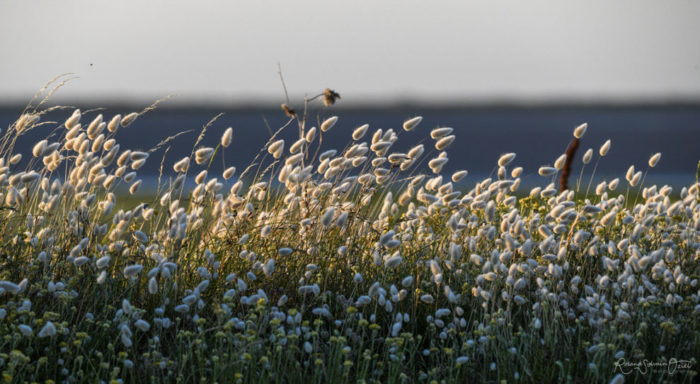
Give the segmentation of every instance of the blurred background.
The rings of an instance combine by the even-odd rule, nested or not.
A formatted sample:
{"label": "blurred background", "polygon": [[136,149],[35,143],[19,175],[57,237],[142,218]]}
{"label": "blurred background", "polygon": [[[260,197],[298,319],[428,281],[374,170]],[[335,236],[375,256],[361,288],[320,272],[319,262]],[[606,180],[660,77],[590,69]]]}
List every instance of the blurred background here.
{"label": "blurred background", "polygon": [[[342,149],[349,142],[352,129],[367,122],[373,128],[401,130],[403,120],[420,114],[425,119],[415,132],[401,133],[397,149],[408,149],[427,137],[429,130],[438,126],[454,127],[456,136],[445,171],[468,169],[467,184],[494,174],[496,161],[503,152],[517,152],[516,163],[525,168],[524,184],[542,183],[536,168],[551,163],[567,148],[574,127],[588,121],[589,131],[583,138],[572,173],[579,175],[581,154],[589,147],[596,151],[606,139],[612,139],[612,151],[601,161],[595,178],[622,177],[630,164],[645,170],[650,154],[663,152],[661,162],[646,178],[650,182],[680,186],[693,182],[700,154],[700,3],[691,1],[527,1],[293,1],[56,1],[0,2],[0,126],[4,131],[21,113],[34,94],[49,80],[66,72],[71,80],[53,95],[49,104],[103,109],[87,113],[84,121],[101,112],[109,119],[113,114],[140,111],[156,100],[171,96],[117,136],[123,148],[150,149],[165,137],[186,130],[193,130],[173,140],[165,163],[170,164],[189,152],[203,125],[219,113],[225,113],[210,126],[204,144],[215,144],[226,127],[234,127],[234,142],[224,155],[227,164],[245,168],[275,130],[288,122],[279,105],[287,101],[278,70],[282,70],[292,109],[302,110],[304,96],[314,96],[328,87],[342,95],[333,107],[315,101],[309,109],[314,124],[334,114],[341,118],[324,142],[324,147]],[[32,143],[51,132],[48,126],[22,137],[18,149],[28,151]],[[154,176],[159,169],[161,149],[143,170]],[[55,111],[44,118],[61,122],[72,112],[68,109]],[[293,139],[297,132],[293,126],[281,133],[283,138]]]}

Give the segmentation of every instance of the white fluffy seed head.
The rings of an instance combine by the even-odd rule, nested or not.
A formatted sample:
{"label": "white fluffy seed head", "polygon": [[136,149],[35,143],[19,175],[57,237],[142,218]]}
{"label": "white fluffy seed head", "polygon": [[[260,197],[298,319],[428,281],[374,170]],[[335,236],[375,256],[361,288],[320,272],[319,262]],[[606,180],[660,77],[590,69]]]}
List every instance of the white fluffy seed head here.
{"label": "white fluffy seed head", "polygon": [[593,149],[589,148],[584,154],[582,159],[583,163],[584,164],[588,164],[592,159],[593,153]]}
{"label": "white fluffy seed head", "polygon": [[635,169],[634,165],[631,165],[628,169],[626,173],[626,180],[630,181],[634,175],[635,171]]}
{"label": "white fluffy seed head", "polygon": [[369,128],[369,124],[365,124],[363,125],[358,127],[353,131],[352,136],[353,140],[360,140],[365,135]]}
{"label": "white fluffy seed head", "polygon": [[38,334],[38,338],[52,337],[56,335],[57,331],[55,326],[51,321],[47,321]]}
{"label": "white fluffy seed head", "polygon": [[129,191],[131,195],[135,195],[138,191],[139,190],[143,180],[139,179],[130,186]]}
{"label": "white fluffy seed head", "polygon": [[177,172],[182,173],[186,173],[189,167],[190,162],[190,158],[189,157],[185,157],[174,164],[173,167],[174,171]]}
{"label": "white fluffy seed head", "polygon": [[661,157],[661,153],[657,153],[653,155],[650,158],[648,163],[651,168],[655,167],[659,161]]}
{"label": "white fluffy seed head", "polygon": [[130,278],[135,278],[140,273],[143,268],[143,266],[138,264],[133,264],[135,265],[130,265],[124,268],[123,273],[125,277]]}
{"label": "white fluffy seed head", "polygon": [[156,280],[155,275],[148,280],[148,293],[152,294],[150,295],[156,295],[154,294],[158,293],[158,280]]}
{"label": "white fluffy seed head", "polygon": [[32,150],[32,153],[34,157],[40,157],[45,155],[45,153],[48,142],[47,140],[42,140],[35,144]]}
{"label": "white fluffy seed head", "polygon": [[638,185],[640,181],[642,176],[642,172],[640,171],[633,175],[634,176],[630,179],[632,180],[629,180],[630,186],[634,187]]}
{"label": "white fluffy seed head", "polygon": [[580,139],[585,135],[586,131],[588,126],[587,123],[583,123],[575,128],[573,134],[575,138]]}
{"label": "white fluffy seed head", "polygon": [[315,139],[317,131],[317,127],[313,127],[306,133],[305,138],[306,142],[309,143],[313,142],[314,138]]}
{"label": "white fluffy seed head", "polygon": [[610,149],[611,144],[611,140],[607,140],[600,148],[599,153],[601,157],[603,157],[607,154]]}
{"label": "white fluffy seed head", "polygon": [[212,156],[214,152],[214,149],[210,147],[205,147],[198,149],[195,153],[195,157],[196,163],[200,165],[203,164],[209,160]]}
{"label": "white fluffy seed head", "polygon": [[521,167],[515,167],[511,172],[511,177],[516,178],[520,177],[523,171],[523,168]]}
{"label": "white fluffy seed head", "polygon": [[558,157],[554,164],[554,168],[558,169],[556,170],[561,170],[566,162],[567,156],[566,154],[562,154],[562,155]]}
{"label": "white fluffy seed head", "polygon": [[498,161],[498,165],[501,167],[505,167],[511,163],[515,158],[516,157],[516,153],[506,153],[501,156]]}
{"label": "white fluffy seed head", "polygon": [[455,172],[452,176],[452,181],[454,182],[458,182],[465,178],[469,172],[465,170],[463,170]]}
{"label": "white fluffy seed head", "polygon": [[450,135],[441,138],[436,142],[435,147],[436,149],[441,151],[445,149],[451,145],[454,141],[456,137],[454,136],[456,135]]}
{"label": "white fluffy seed head", "polygon": [[547,177],[548,176],[550,176],[557,172],[557,170],[555,167],[543,166],[541,167],[540,167],[538,171],[539,175]]}
{"label": "white fluffy seed head", "polygon": [[122,127],[127,127],[135,121],[138,116],[138,113],[134,112],[128,114],[122,118],[120,123]]}
{"label": "white fluffy seed head", "polygon": [[143,332],[145,332],[149,330],[150,328],[150,324],[146,321],[142,319],[138,319],[134,324],[136,327],[136,328]]}
{"label": "white fluffy seed head", "polygon": [[268,149],[268,153],[272,155],[275,159],[279,159],[281,156],[284,150],[284,144],[285,144],[284,140],[277,140],[269,145]]}
{"label": "white fluffy seed head", "polygon": [[412,130],[419,125],[422,120],[422,116],[419,116],[412,118],[404,122],[403,127],[404,131],[410,131]]}
{"label": "white fluffy seed head", "polygon": [[221,138],[221,145],[225,148],[229,146],[231,144],[233,135],[233,131],[232,127],[228,127],[223,134]]}
{"label": "white fluffy seed head", "polygon": [[321,218],[321,223],[324,227],[328,227],[331,223],[332,220],[334,216],[335,211],[333,207],[329,207],[326,211]]}
{"label": "white fluffy seed head", "polygon": [[438,139],[446,136],[452,133],[453,132],[453,128],[449,127],[439,127],[441,128],[436,128],[431,131],[430,136],[434,139]]}
{"label": "white fluffy seed head", "polygon": [[320,128],[322,132],[326,132],[332,128],[336,123],[338,121],[338,117],[337,116],[333,116],[322,122]]}
{"label": "white fluffy seed head", "polygon": [[397,251],[396,253],[389,258],[385,261],[385,266],[387,269],[391,269],[395,268],[399,266],[402,260],[402,258]]}
{"label": "white fluffy seed head", "polygon": [[195,177],[195,183],[200,184],[201,184],[204,182],[208,175],[208,171],[207,170],[203,170],[196,176]]}
{"label": "white fluffy seed head", "polygon": [[137,170],[139,169],[145,164],[146,160],[145,158],[137,160],[136,160],[132,162],[131,167],[133,170]]}
{"label": "white fluffy seed head", "polygon": [[69,130],[73,129],[76,124],[78,124],[81,118],[81,113],[80,109],[76,109],[68,119],[66,120],[65,125],[66,129]]}
{"label": "white fluffy seed head", "polygon": [[299,153],[302,149],[302,148],[305,143],[305,139],[301,138],[292,144],[289,149],[290,154],[294,154]]}
{"label": "white fluffy seed head", "polygon": [[227,180],[233,176],[236,170],[236,168],[234,167],[228,167],[223,173],[223,177],[226,181]]}
{"label": "white fluffy seed head", "polygon": [[116,114],[110,121],[107,126],[108,131],[111,132],[115,132],[118,128],[120,124],[121,120],[121,114]]}

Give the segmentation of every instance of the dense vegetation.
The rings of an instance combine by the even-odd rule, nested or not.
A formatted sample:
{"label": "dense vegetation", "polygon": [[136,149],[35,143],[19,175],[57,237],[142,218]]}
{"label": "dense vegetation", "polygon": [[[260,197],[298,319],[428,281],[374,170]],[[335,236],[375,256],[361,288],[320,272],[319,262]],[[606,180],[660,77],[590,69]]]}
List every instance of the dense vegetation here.
{"label": "dense vegetation", "polygon": [[[404,153],[391,152],[402,130],[357,128],[345,149],[323,149],[321,137],[329,134],[338,117],[329,117],[317,128],[308,126],[306,116],[289,110],[289,123],[280,129],[299,129],[299,140],[288,146],[273,135],[250,167],[237,175],[234,167],[218,175],[206,173],[211,161],[231,146],[231,128],[224,131],[217,148],[197,147],[204,135],[219,134],[215,122],[204,127],[192,151],[174,164],[172,178],[163,173],[156,197],[139,195],[138,169],[168,145],[167,139],[152,153],[119,148],[114,132],[138,122],[138,113],[110,117],[74,110],[62,123],[41,123],[43,101],[29,107],[3,134],[0,157],[0,223],[0,373],[6,382],[331,382],[553,382],[694,381],[700,354],[698,264],[700,253],[700,196],[697,182],[674,193],[669,186],[645,186],[643,173],[632,166],[624,179],[605,180],[588,193],[584,188],[560,191],[553,182],[568,161],[565,155],[538,170],[544,185],[522,192],[515,153],[501,155],[493,179],[469,181],[466,171],[440,175],[455,137],[452,127],[433,128],[427,141]],[[57,128],[27,154],[14,153],[15,139],[31,129]],[[690,368],[636,370],[620,366],[625,362],[668,363],[671,359],[689,360]],[[608,140],[595,154],[591,149],[583,155],[583,164],[603,158],[612,145]],[[418,116],[403,123],[403,130],[422,129]],[[121,203],[120,184],[137,196]],[[582,124],[573,133],[580,140],[588,127]],[[658,153],[649,160],[650,169],[661,159]],[[186,178],[194,179],[197,187],[187,190]]]}

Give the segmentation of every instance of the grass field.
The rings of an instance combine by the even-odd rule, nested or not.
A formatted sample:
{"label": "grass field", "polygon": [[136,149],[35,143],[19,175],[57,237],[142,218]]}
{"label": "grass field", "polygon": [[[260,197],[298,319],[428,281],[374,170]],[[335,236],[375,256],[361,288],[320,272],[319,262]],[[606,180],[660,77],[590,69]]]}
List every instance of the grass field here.
{"label": "grass field", "polygon": [[[557,177],[573,160],[565,155],[538,170],[522,170],[514,153],[501,155],[493,179],[469,180],[466,170],[443,176],[441,170],[456,139],[452,128],[422,128],[419,117],[403,122],[402,129],[370,131],[367,125],[356,128],[344,149],[322,148],[322,136],[331,134],[337,117],[327,117],[319,127],[308,127],[305,114],[292,113],[285,129],[299,129],[300,140],[288,144],[272,136],[250,168],[228,169],[222,175],[206,173],[213,159],[238,145],[214,121],[204,127],[192,151],[164,169],[173,169],[149,199],[114,194],[116,186],[126,184],[137,197],[141,184],[137,172],[145,161],[158,161],[169,140],[152,152],[129,151],[114,140],[114,132],[138,121],[139,113],[106,117],[94,112],[66,111],[65,122],[43,124],[44,103],[37,98],[3,134],[0,151],[0,371],[4,382],[413,383],[512,382],[695,382],[700,353],[698,263],[700,252],[700,199],[698,183],[674,191],[671,187],[643,185],[645,176],[661,159],[659,154],[616,179],[586,188],[558,191]],[[33,129],[44,129],[52,134],[29,153],[15,153],[15,138]],[[402,131],[426,129],[426,140],[406,153],[391,152]],[[575,161],[575,168],[604,161],[611,142]],[[528,191],[519,190],[520,176],[529,172],[542,174],[542,186]],[[217,148],[198,147],[202,136],[223,134]],[[197,181],[194,190],[184,190],[185,178]],[[584,138],[586,125],[575,129],[576,140]],[[237,181],[224,190],[224,179]]]}

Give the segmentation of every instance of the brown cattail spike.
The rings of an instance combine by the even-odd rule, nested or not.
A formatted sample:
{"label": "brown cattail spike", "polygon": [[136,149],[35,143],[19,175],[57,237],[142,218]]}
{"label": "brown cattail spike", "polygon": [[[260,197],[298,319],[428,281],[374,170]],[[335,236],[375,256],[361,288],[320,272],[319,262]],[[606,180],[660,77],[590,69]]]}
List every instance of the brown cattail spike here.
{"label": "brown cattail spike", "polygon": [[561,172],[560,179],[560,191],[568,190],[568,179],[571,172],[571,166],[576,152],[581,141],[577,138],[575,138],[571,143],[567,149],[566,154],[566,160]]}

